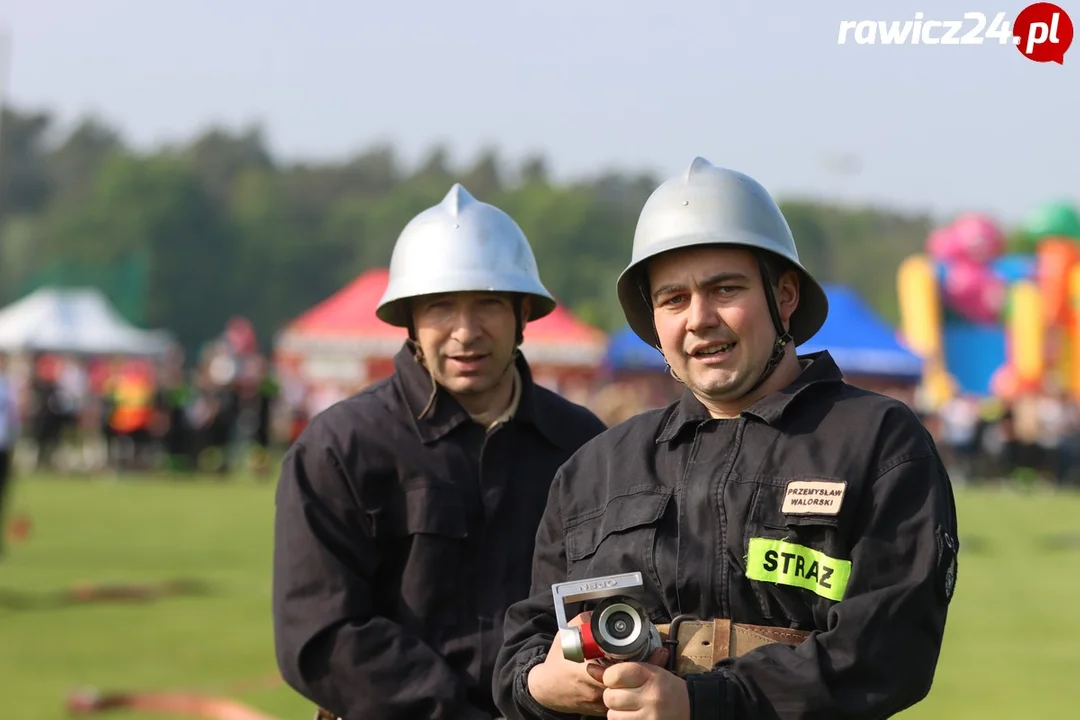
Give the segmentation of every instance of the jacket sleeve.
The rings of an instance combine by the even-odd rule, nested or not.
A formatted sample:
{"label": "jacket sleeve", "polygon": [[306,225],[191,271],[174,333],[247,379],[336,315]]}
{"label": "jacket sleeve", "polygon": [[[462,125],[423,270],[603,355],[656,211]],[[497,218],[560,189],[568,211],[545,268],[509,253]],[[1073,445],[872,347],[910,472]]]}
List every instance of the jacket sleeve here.
{"label": "jacket sleeve", "polygon": [[[529,670],[535,665],[544,661],[558,630],[551,589],[552,584],[566,580],[566,559],[559,496],[562,474],[561,470],[552,483],[547,504],[537,533],[534,554],[530,597],[511,605],[506,614],[504,626],[504,643],[498,655],[493,680],[493,695],[496,705],[508,720],[574,720],[580,716],[554,712],[540,705],[529,693],[526,681]],[[568,607],[568,618],[578,614]]]}
{"label": "jacket sleeve", "polygon": [[825,717],[859,719],[886,718],[917,703],[928,694],[936,668],[956,573],[957,525],[953,495],[948,476],[936,453],[929,449],[925,455],[903,458],[880,472],[863,497],[853,529],[850,576],[845,596],[829,610],[827,630],[815,632],[799,647],[769,645],[740,657],[722,661],[712,672],[688,677],[692,720],[738,717],[802,720]]}
{"label": "jacket sleeve", "polygon": [[396,623],[374,613],[372,579],[381,560],[363,509],[334,452],[330,448],[305,446],[302,438],[286,453],[277,490],[273,566],[273,622],[277,663],[285,682],[310,701],[348,720],[414,720],[418,718],[452,720],[490,720],[490,715],[466,703],[464,685],[440,655]]}

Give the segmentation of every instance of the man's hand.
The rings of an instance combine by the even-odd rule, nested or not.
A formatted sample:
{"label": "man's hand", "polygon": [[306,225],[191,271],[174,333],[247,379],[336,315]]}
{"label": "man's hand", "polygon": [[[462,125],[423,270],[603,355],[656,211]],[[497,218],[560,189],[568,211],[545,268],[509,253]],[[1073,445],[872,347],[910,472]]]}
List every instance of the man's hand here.
{"label": "man's hand", "polygon": [[607,667],[589,666],[589,673],[592,677],[603,682],[605,689],[602,696],[608,720],[690,720],[689,696],[685,681],[663,668],[667,653],[667,649],[660,649],[653,653],[647,663],[619,663]]}
{"label": "man's hand", "polygon": [[[559,635],[557,632],[544,662],[532,667],[526,679],[529,693],[538,702],[552,711],[599,717],[607,716],[607,708],[603,700],[605,685],[587,671],[588,664],[568,660],[564,657]],[[577,626],[589,622],[591,611],[579,614],[567,624]]]}

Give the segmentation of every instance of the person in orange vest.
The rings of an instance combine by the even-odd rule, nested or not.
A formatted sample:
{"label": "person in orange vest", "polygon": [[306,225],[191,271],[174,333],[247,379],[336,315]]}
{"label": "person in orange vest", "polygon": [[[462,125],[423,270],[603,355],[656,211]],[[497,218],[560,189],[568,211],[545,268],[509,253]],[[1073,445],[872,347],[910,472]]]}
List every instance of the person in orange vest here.
{"label": "person in orange vest", "polygon": [[134,361],[124,365],[112,388],[114,406],[109,423],[111,429],[121,440],[126,450],[123,454],[124,459],[134,463],[142,457],[149,441],[150,427],[154,412],[155,387],[150,369],[142,363]]}

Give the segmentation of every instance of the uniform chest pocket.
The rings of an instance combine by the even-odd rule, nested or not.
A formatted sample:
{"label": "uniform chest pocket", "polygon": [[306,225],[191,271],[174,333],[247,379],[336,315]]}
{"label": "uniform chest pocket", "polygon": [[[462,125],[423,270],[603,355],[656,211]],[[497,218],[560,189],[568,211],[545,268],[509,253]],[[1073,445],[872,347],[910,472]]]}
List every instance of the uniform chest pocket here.
{"label": "uniform chest pocket", "polygon": [[569,579],[576,579],[628,572],[638,571],[659,585],[656,569],[655,546],[657,528],[666,510],[671,497],[670,491],[651,488],[610,498],[604,507],[571,518],[565,525],[565,539]]}
{"label": "uniform chest pocket", "polygon": [[473,579],[470,575],[475,566],[472,557],[467,495],[458,488],[434,485],[419,485],[398,490],[370,514],[376,542],[379,548],[379,564],[373,585],[379,597],[377,603],[384,613],[394,618],[401,608],[410,608],[412,621],[432,632],[440,628],[453,628],[460,621],[462,604],[467,602]]}
{"label": "uniform chest pocket", "polygon": [[821,599],[838,601],[843,598],[851,567],[843,531],[843,487],[838,484],[820,483],[814,486],[799,485],[799,481],[759,484],[751,509],[744,540],[745,578],[750,581],[765,617],[798,622],[811,622],[814,609]]}
{"label": "uniform chest pocket", "polygon": [[431,485],[409,487],[371,514],[374,535],[378,537],[395,538],[419,535],[458,539],[467,538],[470,533],[470,519],[469,506],[464,492],[456,488]]}

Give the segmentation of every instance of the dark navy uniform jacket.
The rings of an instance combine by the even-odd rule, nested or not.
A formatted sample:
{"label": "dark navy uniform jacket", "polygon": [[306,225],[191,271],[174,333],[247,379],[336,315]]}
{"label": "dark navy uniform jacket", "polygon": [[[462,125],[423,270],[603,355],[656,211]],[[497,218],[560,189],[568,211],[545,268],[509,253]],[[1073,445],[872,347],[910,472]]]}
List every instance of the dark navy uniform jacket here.
{"label": "dark navy uniform jacket", "polygon": [[[510,607],[494,685],[497,704],[507,718],[564,718],[543,708],[527,693],[526,672],[544,658],[557,631],[550,584],[638,570],[646,588],[640,597],[655,623],[666,623],[679,614],[811,631],[801,646],[772,645],[718,663],[711,672],[687,678],[693,720],[732,718],[885,718],[912,705],[928,694],[935,671],[956,576],[957,521],[951,484],[932,439],[914,413],[901,402],[848,385],[827,351],[802,358],[803,370],[792,386],[765,398],[733,420],[712,419],[691,393],[665,409],[647,412],[610,429],[583,447],[558,473],[538,535],[531,597]],[[568,619],[592,605],[579,603],[568,608]]]}

